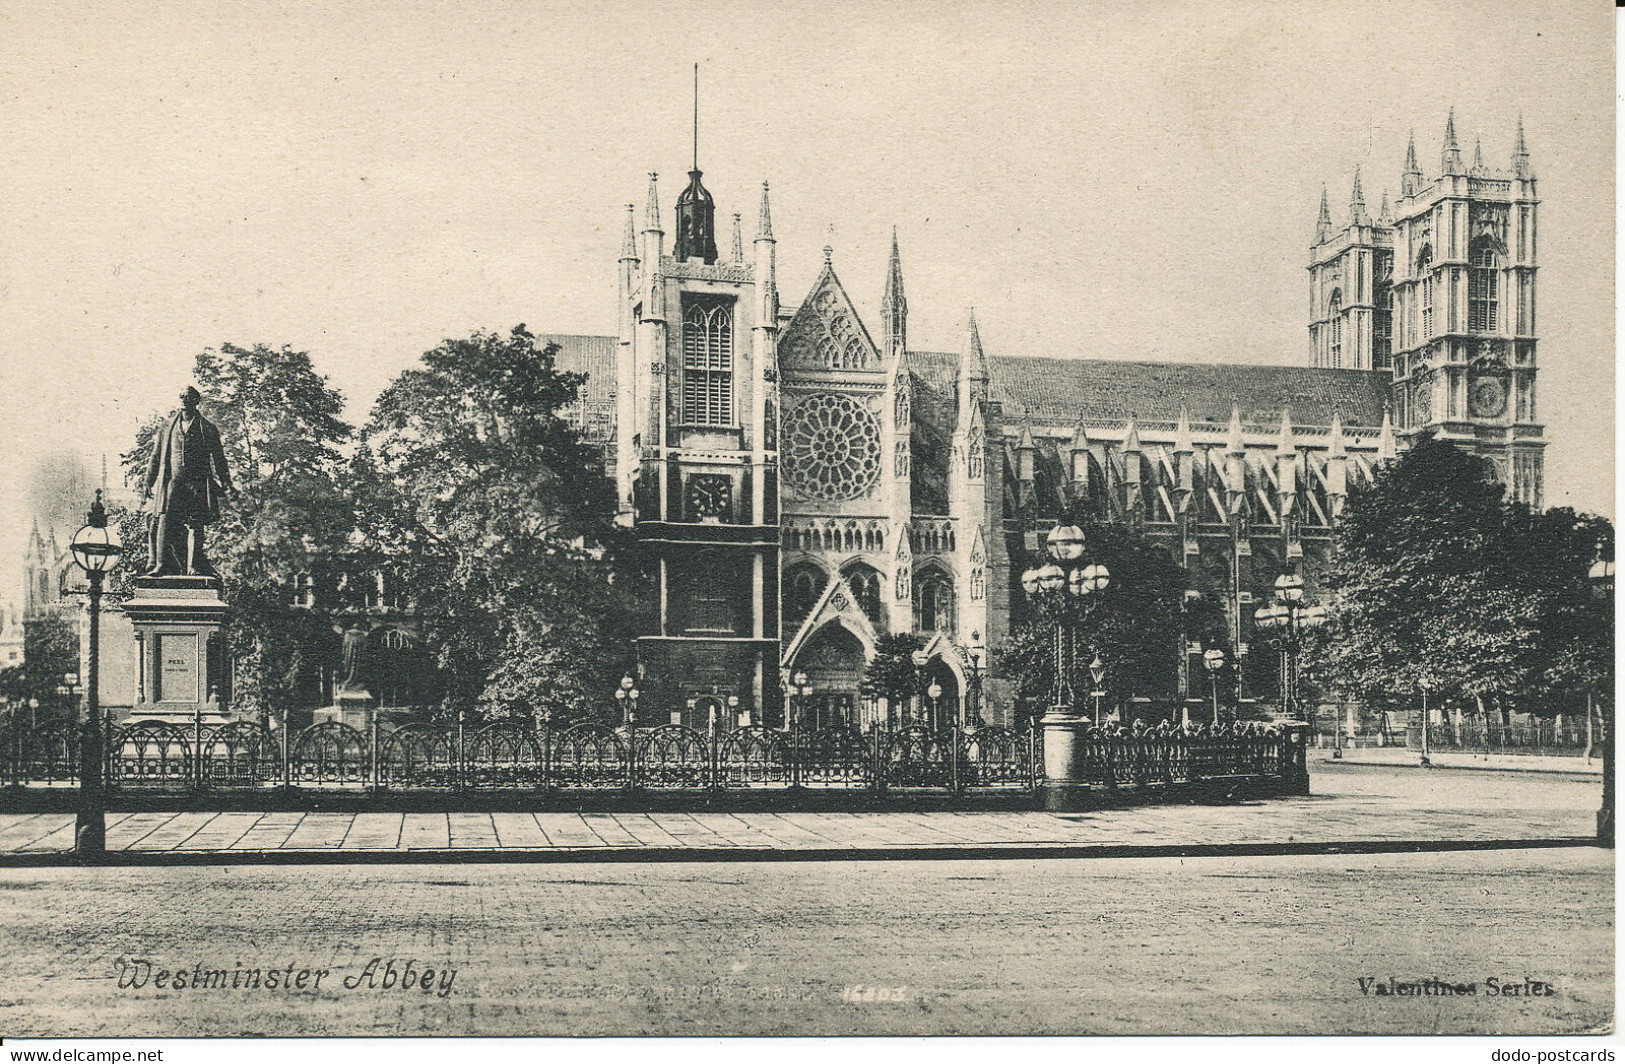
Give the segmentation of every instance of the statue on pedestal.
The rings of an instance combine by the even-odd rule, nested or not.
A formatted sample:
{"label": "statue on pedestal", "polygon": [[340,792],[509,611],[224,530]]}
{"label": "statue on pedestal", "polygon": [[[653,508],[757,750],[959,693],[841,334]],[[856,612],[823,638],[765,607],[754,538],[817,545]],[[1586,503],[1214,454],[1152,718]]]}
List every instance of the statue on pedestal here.
{"label": "statue on pedestal", "polygon": [[155,500],[148,528],[150,565],[145,576],[216,576],[204,550],[204,528],[218,519],[221,498],[233,490],[218,428],[197,410],[202,395],[190,386],[181,395],[182,406],[156,434],[145,480],[144,499]]}

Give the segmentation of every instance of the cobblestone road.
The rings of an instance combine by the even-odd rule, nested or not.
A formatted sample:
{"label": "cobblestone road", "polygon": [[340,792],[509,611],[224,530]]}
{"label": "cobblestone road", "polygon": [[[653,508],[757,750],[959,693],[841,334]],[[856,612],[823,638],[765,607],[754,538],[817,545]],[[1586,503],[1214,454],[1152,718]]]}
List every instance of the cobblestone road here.
{"label": "cobblestone road", "polygon": [[[1313,776],[1314,795],[1225,806],[1151,806],[1062,815],[1032,812],[826,813],[312,813],[282,812],[116,813],[108,816],[108,848],[146,853],[439,850],[585,850],[658,848],[664,850],[810,850],[1081,846],[1146,847],[1581,838],[1593,835],[1601,783],[1593,777],[1360,766],[1318,766]],[[0,814],[0,853],[45,853],[72,849],[71,814]]]}
{"label": "cobblestone road", "polygon": [[[1612,853],[1583,846],[1571,849],[1345,856],[669,864],[188,867],[0,870],[1,1028],[7,1035],[475,1034],[1305,1033],[1354,1032],[1556,1033],[1597,1030],[1612,1023]],[[1475,996],[1377,996],[1361,990],[1391,978],[1403,982],[1432,978],[1477,985]],[[1551,996],[1489,996],[1488,981],[1550,984]],[[432,968],[431,989],[400,987],[408,961],[414,978]],[[159,969],[185,970],[184,987],[157,986]],[[294,978],[294,989],[268,989],[270,969]],[[241,984],[248,969],[260,969],[259,989]]]}

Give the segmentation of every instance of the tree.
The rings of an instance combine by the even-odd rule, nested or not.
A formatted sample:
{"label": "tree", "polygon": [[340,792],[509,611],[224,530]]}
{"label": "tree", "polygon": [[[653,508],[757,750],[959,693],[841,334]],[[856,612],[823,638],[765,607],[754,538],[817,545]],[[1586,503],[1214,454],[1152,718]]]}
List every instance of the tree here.
{"label": "tree", "polygon": [[354,468],[364,493],[364,541],[416,594],[421,631],[446,683],[445,708],[499,715],[547,710],[568,718],[586,716],[603,701],[629,662],[637,586],[628,542],[613,526],[614,494],[595,449],[560,413],[577,399],[584,377],[555,369],[556,346],[540,348],[522,324],[505,336],[481,331],[466,339],[446,340],[388,386],[374,406]]}
{"label": "tree", "polygon": [[1533,711],[1556,712],[1547,698],[1555,688],[1579,689],[1611,680],[1612,606],[1603,613],[1588,584],[1587,572],[1599,549],[1612,552],[1612,530],[1606,521],[1558,509],[1539,515],[1508,501],[1489,464],[1447,443],[1425,439],[1365,488],[1350,494],[1339,529],[1337,552],[1327,578],[1333,597],[1328,624],[1316,634],[1308,659],[1319,682],[1374,705],[1411,705],[1425,693],[1438,704],[1466,700],[1481,709],[1493,700],[1505,711],[1514,699]]}
{"label": "tree", "polygon": [[[1088,668],[1097,653],[1107,670],[1105,684],[1113,702],[1137,696],[1170,701],[1177,691],[1178,664],[1186,639],[1212,628],[1222,631],[1222,618],[1214,622],[1215,605],[1200,599],[1187,603],[1188,573],[1134,530],[1081,509],[1062,520],[1084,528],[1088,561],[1105,564],[1112,577],[1106,591],[1066,601],[1067,623],[1075,634],[1074,673],[1067,678],[1081,700],[1094,687]],[[995,664],[1015,683],[1019,700],[1031,705],[1046,705],[1053,694],[1055,671],[1054,622],[1029,609],[995,650]]]}
{"label": "tree", "polygon": [[913,654],[925,647],[925,639],[908,632],[884,636],[878,642],[874,656],[867,664],[859,686],[860,697],[872,700],[884,699],[891,705],[902,705],[918,688],[917,669],[913,661]]}
{"label": "tree", "polygon": [[[313,367],[308,353],[262,345],[245,348],[229,343],[197,355],[193,380],[204,397],[202,412],[218,426],[236,490],[223,504],[219,522],[209,530],[208,551],[232,607],[225,637],[234,663],[232,701],[239,710],[257,711],[261,719],[297,704],[314,664],[324,664],[333,652],[333,612],[346,604],[330,596],[311,609],[293,603],[295,580],[344,551],[356,522],[344,448],[354,431],[342,418],[343,399]],[[143,425],[123,461],[127,482],[140,489],[155,436],[168,415],[160,412]],[[147,568],[146,519],[137,512],[116,514],[129,553],[121,570],[125,576]]]}

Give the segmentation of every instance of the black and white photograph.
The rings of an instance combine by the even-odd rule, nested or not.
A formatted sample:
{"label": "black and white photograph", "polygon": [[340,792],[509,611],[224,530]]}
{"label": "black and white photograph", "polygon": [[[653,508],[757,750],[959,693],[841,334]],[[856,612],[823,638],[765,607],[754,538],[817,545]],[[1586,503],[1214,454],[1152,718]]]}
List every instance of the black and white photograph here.
{"label": "black and white photograph", "polygon": [[[359,0],[233,3],[0,0],[0,827],[0,1043],[9,1060],[191,1061],[259,1038],[324,1061],[386,1052],[374,1039],[1097,1037],[1021,1051],[1137,1055],[1160,1046],[1122,1036],[1406,1036],[1362,1051],[1482,1061],[1612,1060],[1615,1049],[1614,676],[1616,9],[1600,0],[998,2]],[[1239,1061],[1352,1050],[1330,1040],[1226,1043]],[[753,1043],[759,1051],[904,1052],[902,1042]],[[534,1060],[544,1043],[501,1041],[455,1050]]]}

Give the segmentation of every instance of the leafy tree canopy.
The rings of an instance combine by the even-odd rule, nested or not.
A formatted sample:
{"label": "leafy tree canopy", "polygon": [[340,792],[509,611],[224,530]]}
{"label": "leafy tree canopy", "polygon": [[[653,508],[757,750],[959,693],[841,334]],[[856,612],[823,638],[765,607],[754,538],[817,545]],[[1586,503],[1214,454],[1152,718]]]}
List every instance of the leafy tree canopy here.
{"label": "leafy tree canopy", "polygon": [[1556,689],[1578,690],[1612,685],[1612,607],[1589,586],[1587,573],[1599,550],[1612,557],[1612,528],[1607,521],[1561,508],[1538,514],[1509,501],[1487,463],[1447,443],[1427,439],[1349,498],[1339,530],[1338,550],[1327,579],[1333,598],[1330,621],[1319,633],[1309,659],[1321,684],[1375,704],[1413,701],[1424,689],[1445,699],[1523,698],[1522,709],[1552,713],[1555,703],[1541,701]]}
{"label": "leafy tree canopy", "polygon": [[602,701],[628,663],[635,585],[625,561],[626,546],[612,525],[615,498],[596,450],[561,414],[578,396],[584,377],[555,369],[556,345],[540,348],[522,324],[506,335],[486,332],[442,343],[396,379],[377,400],[354,470],[364,488],[366,541],[414,589],[424,636],[448,684],[448,705],[499,713],[549,709],[567,716],[584,716]]}

